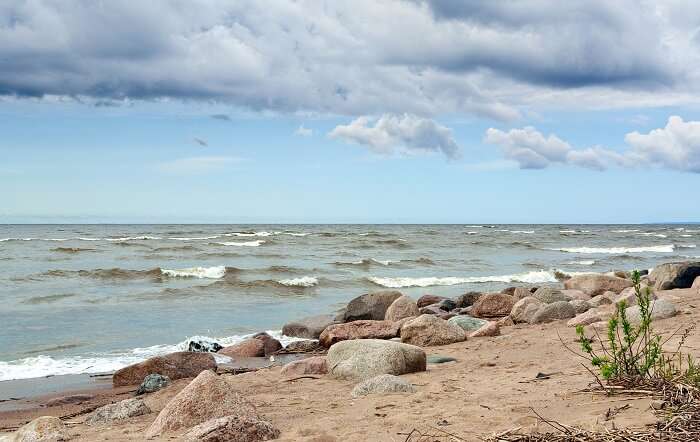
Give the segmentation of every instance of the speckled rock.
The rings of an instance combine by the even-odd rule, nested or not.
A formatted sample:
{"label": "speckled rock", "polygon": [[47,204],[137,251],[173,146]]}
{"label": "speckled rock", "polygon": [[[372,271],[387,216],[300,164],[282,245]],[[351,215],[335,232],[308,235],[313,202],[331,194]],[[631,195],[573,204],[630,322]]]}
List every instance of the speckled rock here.
{"label": "speckled rock", "polygon": [[192,428],[183,437],[184,441],[189,442],[253,442],[266,441],[277,439],[280,435],[280,431],[269,422],[260,419],[256,417],[246,416],[231,415],[223,417],[209,420]]}
{"label": "speckled rock", "polygon": [[338,379],[364,380],[382,374],[402,375],[402,374],[425,371],[426,367],[426,354],[420,347],[392,341],[370,339],[343,341],[332,346],[328,352],[327,359],[330,377]]}
{"label": "speckled rock", "polygon": [[416,392],[416,388],[405,380],[397,376],[388,374],[384,374],[366,380],[356,385],[351,392],[351,396],[355,398],[372,394],[403,393],[412,393]]}
{"label": "speckled rock", "polygon": [[400,333],[401,341],[405,343],[421,346],[432,346],[449,344],[466,340],[466,334],[463,329],[459,326],[431,315],[422,315],[417,318],[411,320],[405,323],[401,328]]}
{"label": "speckled rock", "polygon": [[386,312],[384,319],[390,321],[397,321],[405,318],[417,316],[419,315],[418,307],[415,301],[409,297],[404,295],[396,299],[389,307]]}
{"label": "speckled rock", "polygon": [[116,403],[106,405],[97,409],[90,415],[86,421],[88,425],[110,424],[133,417],[151,413],[150,409],[142,399],[133,398],[131,399],[126,399]]}
{"label": "speckled rock", "polygon": [[564,319],[569,319],[576,316],[576,310],[569,302],[563,301],[558,301],[553,303],[542,305],[532,317],[530,323],[536,324],[539,323],[544,323]]}

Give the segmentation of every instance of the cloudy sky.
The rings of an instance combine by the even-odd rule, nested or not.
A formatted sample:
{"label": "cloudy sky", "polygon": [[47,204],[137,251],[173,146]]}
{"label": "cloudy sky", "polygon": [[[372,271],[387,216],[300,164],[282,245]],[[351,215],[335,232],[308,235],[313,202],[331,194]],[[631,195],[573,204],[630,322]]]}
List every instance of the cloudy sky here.
{"label": "cloudy sky", "polygon": [[700,3],[691,1],[597,0],[366,0],[339,1],[171,0],[6,0],[0,4],[0,222],[49,221],[166,222],[583,222],[700,221],[700,33]]}

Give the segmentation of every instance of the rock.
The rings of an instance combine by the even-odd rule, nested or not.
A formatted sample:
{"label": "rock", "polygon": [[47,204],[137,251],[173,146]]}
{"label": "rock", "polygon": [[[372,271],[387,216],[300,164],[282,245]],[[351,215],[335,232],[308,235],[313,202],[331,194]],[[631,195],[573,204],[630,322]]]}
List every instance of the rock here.
{"label": "rock", "polygon": [[546,304],[548,304],[559,301],[570,301],[572,298],[564,294],[563,294],[561,290],[548,287],[541,287],[531,296]]}
{"label": "rock", "polygon": [[447,323],[458,325],[461,328],[466,332],[469,332],[477,330],[489,322],[482,319],[476,318],[466,315],[461,315],[450,318]]}
{"label": "rock", "polygon": [[577,299],[587,301],[591,299],[591,296],[579,290],[571,289],[563,289],[565,290],[561,290],[561,293],[571,298],[571,300],[575,300]]}
{"label": "rock", "polygon": [[171,383],[171,380],[166,376],[155,373],[147,376],[140,385],[135,395],[140,395],[157,391],[165,387]]}
{"label": "rock", "polygon": [[522,299],[526,297],[530,297],[537,289],[538,288],[524,287],[516,287],[515,292],[514,290],[513,297],[517,300],[515,301]]}
{"label": "rock", "polygon": [[128,366],[117,371],[113,376],[113,383],[114,387],[129,385],[138,385],[150,374],[157,373],[168,377],[172,380],[193,377],[206,370],[216,370],[217,364],[211,353],[185,352],[177,352],[166,355],[154,357],[142,362]]}
{"label": "rock", "polygon": [[680,262],[663,264],[654,268],[649,275],[649,280],[654,283],[655,290],[668,290],[680,288],[691,288],[695,280],[700,274],[700,261],[694,262]]}
{"label": "rock", "polygon": [[76,394],[72,395],[64,396],[52,399],[43,404],[47,407],[61,406],[68,405],[80,404],[84,402],[88,401],[94,398],[94,395],[86,394]]}
{"label": "rock", "polygon": [[[618,295],[614,299],[614,304],[618,304],[624,300],[627,306],[633,306],[638,304],[637,299],[636,292],[633,286],[625,289]],[[650,299],[657,299],[657,297],[653,291],[650,294]],[[643,285],[645,286],[641,286],[642,291],[643,295],[648,286]]]}
{"label": "rock", "polygon": [[118,421],[124,420],[133,417],[151,413],[150,409],[142,399],[133,398],[123,400],[119,402],[107,405],[97,409],[90,415],[86,421],[87,425],[109,424]]}
{"label": "rock", "polygon": [[[336,321],[335,315],[318,315],[304,318],[285,324],[282,329],[282,334],[286,336],[303,338],[308,339],[318,339],[323,330],[333,323],[343,321]],[[344,310],[341,315],[343,318],[345,314]]]}
{"label": "rock", "polygon": [[588,311],[591,307],[591,305],[586,301],[578,299],[574,299],[568,302],[575,308],[576,314],[584,313],[584,312]]}
{"label": "rock", "polygon": [[388,290],[365,294],[355,298],[348,303],[344,317],[345,322],[360,320],[384,320],[387,310],[394,301],[403,295],[397,291]]}
{"label": "rock", "polygon": [[700,290],[700,276],[699,276],[697,277],[696,277],[691,287],[692,289],[696,289]]}
{"label": "rock", "polygon": [[235,389],[234,376],[217,376],[213,371],[205,371],[200,374],[173,398],[163,409],[145,433],[145,438],[151,438],[163,433],[192,427],[212,419],[233,415],[242,418],[258,418],[255,407],[239,393]]}
{"label": "rock", "polygon": [[444,363],[457,361],[457,359],[452,357],[437,355],[431,355],[427,357],[427,363],[435,364],[439,364]]}
{"label": "rock", "polygon": [[328,372],[327,358],[324,356],[316,356],[290,362],[281,369],[281,374],[285,376],[297,376],[311,374],[327,374]]}
{"label": "rock", "polygon": [[575,327],[580,325],[583,326],[587,325],[604,320],[596,309],[591,309],[586,312],[579,314],[567,322],[567,326],[571,327]]}
{"label": "rock", "polygon": [[280,436],[280,431],[274,427],[268,422],[255,417],[232,415],[209,420],[192,428],[182,437],[186,442],[251,442],[266,441],[276,439]]}
{"label": "rock", "polygon": [[632,286],[632,281],[627,279],[620,278],[615,276],[599,274],[576,275],[563,283],[566,289],[574,289],[579,290],[592,297],[605,293],[607,291],[611,291],[615,293],[619,293],[626,288]]}
{"label": "rock", "polygon": [[557,320],[572,318],[576,316],[576,310],[569,302],[563,301],[558,301],[541,306],[532,317],[530,323],[536,324],[549,322]]}
{"label": "rock", "polygon": [[253,335],[252,339],[257,339],[262,341],[264,345],[264,356],[269,356],[274,354],[281,350],[283,347],[279,341],[271,336],[265,332],[261,332]]}
{"label": "rock", "polygon": [[506,316],[497,321],[497,324],[501,327],[506,327],[515,325],[515,323],[512,318],[511,316]]}
{"label": "rock", "polygon": [[67,426],[57,417],[49,416],[43,416],[35,419],[19,428],[14,435],[13,442],[49,442],[68,441],[70,437]]}
{"label": "rock", "polygon": [[401,328],[400,333],[401,341],[405,343],[421,346],[432,346],[449,344],[466,340],[466,335],[463,329],[459,326],[431,315],[422,315],[417,318],[411,320],[405,323]]}
{"label": "rock", "polygon": [[313,353],[324,352],[327,350],[322,346],[318,340],[305,340],[303,341],[295,341],[290,343],[285,347],[285,351],[292,353]]}
{"label": "rock", "polygon": [[412,393],[416,392],[415,387],[400,377],[389,374],[384,374],[366,380],[356,385],[351,392],[351,396],[355,398],[371,394],[394,393]]}
{"label": "rock", "polygon": [[[655,320],[669,318],[676,315],[677,311],[673,303],[664,299],[659,299],[651,302],[651,317]],[[634,324],[638,324],[641,320],[640,310],[638,305],[625,308],[625,312],[629,321]]]}
{"label": "rock", "polygon": [[425,371],[426,367],[426,354],[421,348],[415,346],[392,341],[369,339],[367,340],[360,340],[342,341],[332,346],[328,352],[327,359],[330,377],[338,379],[363,380],[382,374],[402,375],[402,374]]}
{"label": "rock", "polygon": [[531,296],[524,297],[515,303],[510,313],[510,316],[514,323],[529,323],[532,317],[535,313],[543,304],[541,301]]}
{"label": "rock", "polygon": [[500,335],[500,328],[497,322],[488,322],[480,328],[469,335],[470,338],[485,337],[491,337]]}
{"label": "rock", "polygon": [[440,308],[438,304],[433,304],[428,306],[420,308],[419,311],[420,314],[427,314],[436,316],[443,320],[447,320],[453,317],[458,315],[458,310],[454,310],[453,312],[448,312]]}
{"label": "rock", "polygon": [[367,339],[389,339],[398,336],[399,332],[399,328],[396,323],[391,321],[361,320],[339,324],[333,324],[326,328],[320,336],[319,341],[324,347],[328,348],[338,342],[346,340]]}
{"label": "rock", "polygon": [[456,308],[456,304],[453,300],[449,299],[444,299],[435,304],[437,305],[436,306],[442,310],[446,311],[450,311],[455,309]]}
{"label": "rock", "polygon": [[188,351],[193,352],[217,352],[223,348],[219,343],[205,340],[203,339],[199,339],[195,340],[190,340],[188,344]]}
{"label": "rock", "polygon": [[265,343],[263,340],[254,338],[248,338],[238,343],[227,347],[226,347],[217,353],[229,357],[265,357]]}
{"label": "rock", "polygon": [[435,304],[446,298],[441,296],[431,295],[427,294],[422,296],[417,300],[417,304],[418,308],[426,307],[426,306],[430,305]]}
{"label": "rock", "polygon": [[[602,294],[594,297],[589,300],[588,303],[593,307],[597,307],[605,305],[609,305],[612,304],[612,299],[608,296],[606,294]],[[605,292],[608,293],[613,293],[611,292]]]}
{"label": "rock", "polygon": [[501,291],[501,293],[513,296],[517,287],[513,286],[505,288]]}
{"label": "rock", "polygon": [[483,317],[487,318],[498,317],[509,315],[516,301],[514,297],[512,296],[499,293],[483,294],[475,303],[472,307],[471,315],[478,317]]}
{"label": "rock", "polygon": [[390,321],[397,321],[408,317],[419,316],[418,306],[414,300],[407,296],[403,295],[396,299],[389,307],[386,312],[384,319]]}
{"label": "rock", "polygon": [[464,308],[472,306],[476,301],[483,293],[477,292],[468,292],[458,296],[454,301],[456,305],[456,308]]}

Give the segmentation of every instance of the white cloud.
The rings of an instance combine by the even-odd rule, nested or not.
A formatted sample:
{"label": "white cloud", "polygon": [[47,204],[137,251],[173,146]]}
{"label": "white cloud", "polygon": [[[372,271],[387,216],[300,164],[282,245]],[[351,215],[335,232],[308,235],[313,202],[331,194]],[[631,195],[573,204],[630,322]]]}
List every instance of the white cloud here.
{"label": "white cloud", "polygon": [[512,129],[506,132],[493,128],[487,129],[484,142],[500,146],[506,158],[516,161],[522,169],[543,169],[554,163],[564,163],[568,161],[568,157],[573,148],[566,142],[554,135],[545,136],[533,127],[529,126],[521,129]]}
{"label": "white cloud", "polygon": [[671,116],[664,128],[655,129],[646,134],[635,132],[628,133],[625,137],[625,141],[632,149],[628,155],[631,161],[677,170],[700,173],[700,121],[690,121],[686,122],[679,116]]}
{"label": "white cloud", "polygon": [[309,137],[313,135],[313,130],[309,128],[305,128],[303,124],[302,124],[295,130],[294,134],[297,136],[305,137]]}
{"label": "white cloud", "polygon": [[408,114],[399,115],[391,114],[385,114],[376,120],[366,116],[360,117],[346,125],[340,125],[336,127],[329,133],[329,137],[356,143],[366,146],[374,152],[385,155],[400,153],[408,154],[422,152],[436,152],[444,154],[447,158],[452,159],[458,158],[460,149],[453,137],[450,129],[437,123],[433,120]]}
{"label": "white cloud", "polygon": [[238,158],[223,156],[201,156],[199,157],[192,157],[176,159],[158,164],[157,169],[164,173],[176,175],[193,175],[210,173],[218,171],[223,169],[227,166],[240,161]]}

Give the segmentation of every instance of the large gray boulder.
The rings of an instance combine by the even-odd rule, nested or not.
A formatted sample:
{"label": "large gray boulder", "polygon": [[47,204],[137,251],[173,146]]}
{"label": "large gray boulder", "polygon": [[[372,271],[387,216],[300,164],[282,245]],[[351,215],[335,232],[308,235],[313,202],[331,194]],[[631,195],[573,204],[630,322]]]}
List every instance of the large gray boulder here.
{"label": "large gray boulder", "polygon": [[400,377],[388,374],[384,374],[366,380],[356,385],[351,392],[351,396],[355,398],[372,394],[401,393],[412,393],[416,392],[416,388],[411,384]]}
{"label": "large gray boulder", "polygon": [[220,418],[212,419],[194,427],[183,436],[184,441],[189,442],[252,442],[265,441],[277,439],[280,435],[280,431],[270,423],[256,417],[246,416],[231,415]]}
{"label": "large gray boulder", "polygon": [[[664,299],[659,299],[651,302],[651,319],[664,319],[672,317],[676,315],[677,311],[673,303]],[[635,305],[625,309],[625,313],[628,319],[632,323],[637,324],[641,322],[641,315],[639,306]]]}
{"label": "large gray boulder", "polygon": [[666,290],[682,288],[691,288],[695,279],[700,275],[700,260],[693,262],[682,262],[662,264],[653,269],[649,276],[649,280],[654,284],[654,288],[658,290]]}
{"label": "large gray boulder", "polygon": [[133,417],[151,413],[150,409],[142,399],[131,398],[133,399],[126,399],[116,403],[106,405],[97,409],[90,415],[86,421],[87,425],[109,424],[127,419]]}
{"label": "large gray boulder", "polygon": [[586,274],[575,276],[564,282],[565,288],[579,290],[592,297],[603,294],[608,290],[617,294],[626,288],[633,285],[631,280],[609,275],[599,274]]}
{"label": "large gray boulder", "polygon": [[19,428],[10,440],[13,442],[52,442],[67,441],[71,438],[67,427],[58,417],[50,416],[43,416],[35,419]]}
{"label": "large gray boulder", "polygon": [[176,352],[167,355],[154,357],[140,363],[134,364],[121,369],[115,372],[113,376],[113,386],[116,387],[128,385],[140,385],[144,378],[150,374],[156,373],[168,377],[172,380],[193,377],[206,370],[216,370],[217,365],[215,360],[211,353],[191,352]]}
{"label": "large gray boulder", "polygon": [[430,346],[445,345],[466,340],[467,336],[464,330],[458,325],[444,320],[432,315],[425,314],[405,322],[401,328],[400,333],[401,341],[409,344],[421,346]]}
{"label": "large gray boulder", "polygon": [[307,317],[285,324],[282,329],[282,334],[286,336],[303,338],[308,339],[318,339],[323,330],[335,322],[334,315],[318,315]]}
{"label": "large gray boulder", "polygon": [[536,324],[549,322],[557,320],[568,319],[572,318],[576,316],[576,308],[566,301],[558,301],[551,303],[542,305],[532,317],[530,323]]}
{"label": "large gray boulder", "polygon": [[393,302],[386,311],[384,319],[390,321],[398,321],[405,318],[417,316],[419,315],[418,307],[415,301],[408,296],[402,295],[402,296],[393,301]]}
{"label": "large gray boulder", "polygon": [[329,351],[327,357],[329,376],[338,379],[363,380],[382,374],[388,374],[399,375],[426,370],[426,353],[420,348],[415,346],[392,341],[369,339],[342,341],[332,346]]}
{"label": "large gray boulder", "polygon": [[344,321],[347,322],[359,320],[384,320],[387,310],[395,300],[403,296],[400,292],[388,290],[370,293],[362,295],[350,301],[347,306],[344,315]]}
{"label": "large gray boulder", "polygon": [[539,287],[531,296],[546,304],[548,304],[559,301],[569,301],[573,298],[561,292],[561,290],[549,287]]}
{"label": "large gray boulder", "polygon": [[514,323],[529,323],[536,312],[544,303],[531,296],[527,296],[517,301],[513,306],[511,310],[510,315]]}

